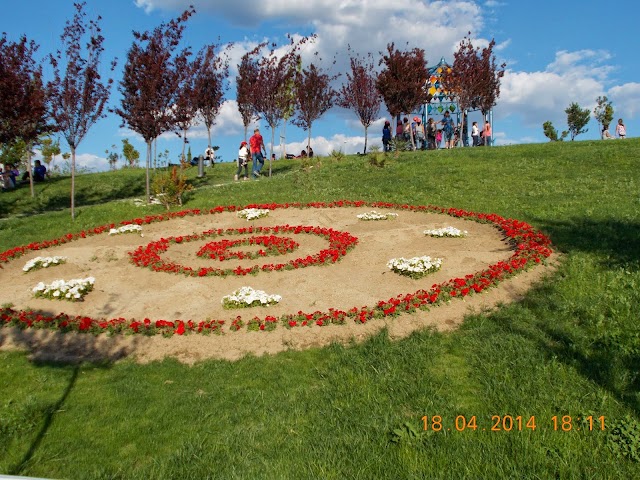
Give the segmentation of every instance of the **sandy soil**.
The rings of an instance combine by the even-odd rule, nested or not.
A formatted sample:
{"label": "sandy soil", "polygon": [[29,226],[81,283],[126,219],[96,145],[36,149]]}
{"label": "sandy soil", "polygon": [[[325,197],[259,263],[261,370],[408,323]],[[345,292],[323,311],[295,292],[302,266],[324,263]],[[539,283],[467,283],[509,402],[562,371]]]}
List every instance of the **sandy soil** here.
{"label": "sandy soil", "polygon": [[[248,222],[231,213],[182,218],[145,226],[142,234],[100,235],[44,251],[35,252],[7,264],[0,271],[0,302],[12,302],[19,309],[29,308],[55,314],[61,312],[92,317],[181,320],[231,319],[240,313],[244,319],[299,312],[327,311],[331,307],[344,310],[369,305],[473,272],[511,256],[512,251],[495,227],[442,215],[400,211],[397,219],[384,221],[360,221],[355,216],[371,208],[336,208],[332,209],[284,209],[272,211],[268,217]],[[469,312],[494,308],[498,304],[517,300],[550,270],[540,267],[502,283],[498,288],[422,312],[386,320],[374,320],[366,324],[288,329],[279,328],[271,332],[227,331],[221,335],[160,337],[60,334],[48,331],[0,329],[0,349],[28,349],[35,359],[68,361],[111,360],[132,356],[142,363],[170,356],[188,364],[209,358],[236,360],[248,354],[263,355],[290,349],[320,347],[335,342],[360,341],[386,327],[391,338],[401,338],[418,329],[430,327],[442,330],[455,328]],[[358,245],[336,264],[278,272],[262,272],[255,276],[205,277],[201,278],[154,272],[130,264],[128,251],[164,237],[198,233],[214,228],[243,227],[250,225],[306,225],[328,227],[359,237]],[[281,234],[301,244],[295,252],[259,260],[229,260],[224,262],[196,257],[195,252],[212,239],[174,245],[163,255],[164,259],[195,267],[215,265],[224,268],[282,262],[312,254],[327,246],[326,239],[310,234]],[[89,276],[96,277],[95,289],[81,302],[72,303],[33,298],[31,290],[40,280],[47,283],[57,279],[83,278]],[[428,255],[444,259],[441,270],[417,281],[394,273],[385,265],[393,257],[410,257]],[[284,297],[278,305],[230,311],[222,308],[221,299],[243,285]],[[66,264],[25,274],[22,269],[26,261],[37,256],[63,255],[69,259]],[[465,238],[430,238],[422,231],[450,225],[469,232]],[[246,251],[258,248],[245,246],[236,249]]]}

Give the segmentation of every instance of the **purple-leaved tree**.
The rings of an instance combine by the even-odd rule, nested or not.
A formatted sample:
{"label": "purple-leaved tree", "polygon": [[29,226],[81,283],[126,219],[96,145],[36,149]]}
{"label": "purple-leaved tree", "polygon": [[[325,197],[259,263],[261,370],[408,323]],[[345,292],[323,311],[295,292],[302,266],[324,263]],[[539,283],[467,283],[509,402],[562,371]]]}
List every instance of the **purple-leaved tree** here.
{"label": "purple-leaved tree", "polygon": [[[51,117],[69,145],[71,153],[71,217],[75,220],[75,181],[76,149],[91,127],[101,118],[105,116],[104,108],[109,97],[112,79],[103,82],[100,73],[100,65],[104,41],[99,24],[101,17],[87,21],[84,9],[86,2],[74,4],[76,11],[71,21],[67,21],[61,39],[64,46],[64,54],[60,51],[49,57],[53,68],[53,79],[48,85],[51,104]],[[116,64],[114,59],[110,67],[112,72]],[[63,65],[65,69],[63,74],[60,70]]]}
{"label": "purple-leaved tree", "polygon": [[197,56],[197,60],[198,68],[195,73],[195,84],[196,94],[195,99],[197,110],[207,129],[208,137],[208,146],[212,147],[211,131],[224,100],[224,95],[228,87],[229,63],[229,58],[225,51],[218,56],[216,53],[220,46],[216,44],[212,44],[204,47],[200,50]]}
{"label": "purple-leaved tree", "polygon": [[382,99],[381,95],[377,87],[377,76],[372,56],[370,52],[365,59],[353,54],[349,46],[350,58],[350,72],[346,73],[346,81],[341,87],[338,92],[337,104],[344,108],[352,110],[357,114],[359,119],[365,130],[365,141],[363,154],[367,152],[368,129],[379,113]]}
{"label": "purple-leaved tree", "polygon": [[196,12],[192,6],[176,19],[159,25],[151,32],[134,32],[134,43],[128,52],[122,79],[119,84],[119,90],[122,96],[120,107],[113,109],[123,119],[123,125],[140,134],[147,144],[146,163],[146,190],[147,200],[150,201],[150,180],[149,171],[151,163],[153,140],[165,132],[172,130],[175,126],[175,118],[173,108],[178,95],[183,73],[180,69],[187,63],[190,52],[189,48],[176,52],[181,41],[186,21]]}
{"label": "purple-leaved tree", "polygon": [[331,84],[337,77],[324,72],[322,68],[311,63],[308,67],[297,73],[295,77],[295,86],[296,116],[293,121],[294,124],[308,132],[307,152],[309,152],[313,122],[318,119],[328,110],[333,106],[337,92],[332,88]]}
{"label": "purple-leaved tree", "polygon": [[26,146],[27,158],[27,171],[29,172],[31,197],[35,196],[31,163],[31,147],[39,135],[53,130],[47,123],[47,97],[42,78],[42,69],[36,62],[34,56],[38,48],[35,43],[22,36],[19,42],[11,42],[4,33],[0,41],[0,143],[8,145],[13,144],[17,141],[22,140]]}

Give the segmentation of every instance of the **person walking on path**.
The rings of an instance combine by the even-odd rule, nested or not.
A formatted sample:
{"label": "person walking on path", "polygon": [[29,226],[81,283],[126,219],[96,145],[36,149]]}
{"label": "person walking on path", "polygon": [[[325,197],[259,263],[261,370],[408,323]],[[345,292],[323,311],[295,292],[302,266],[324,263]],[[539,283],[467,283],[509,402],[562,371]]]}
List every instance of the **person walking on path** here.
{"label": "person walking on path", "polygon": [[249,142],[251,155],[253,164],[252,167],[252,176],[255,178],[259,178],[261,169],[264,165],[264,158],[266,155],[266,149],[264,145],[263,138],[260,133],[259,128],[254,129],[254,135],[251,137]]}
{"label": "person walking on path", "polygon": [[237,170],[233,180],[238,181],[244,167],[244,175],[243,180],[248,180],[249,175],[248,174],[249,150],[247,146],[247,142],[242,141],[240,145],[238,154],[237,163]]}
{"label": "person walking on path", "polygon": [[626,128],[625,126],[622,118],[620,118],[617,125],[616,126],[616,134],[618,138],[622,139],[626,138]]}

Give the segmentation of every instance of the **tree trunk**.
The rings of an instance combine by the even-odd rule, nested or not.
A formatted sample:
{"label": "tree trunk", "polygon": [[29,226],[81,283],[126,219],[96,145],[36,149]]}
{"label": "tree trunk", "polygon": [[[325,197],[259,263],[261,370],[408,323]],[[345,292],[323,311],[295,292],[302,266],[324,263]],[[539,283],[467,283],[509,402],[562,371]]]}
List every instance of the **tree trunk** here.
{"label": "tree trunk", "polygon": [[152,146],[152,140],[148,140],[147,143],[146,166],[146,189],[147,203],[151,203],[150,182],[150,168],[151,164]]}
{"label": "tree trunk", "polygon": [[363,154],[366,154],[367,148],[368,130],[368,126],[365,126],[365,138]]}
{"label": "tree trunk", "polygon": [[183,129],[183,142],[181,158],[181,171],[184,170],[186,161],[185,152],[187,141],[187,129]]}
{"label": "tree trunk", "polygon": [[283,125],[282,136],[281,134],[280,142],[282,149],[282,158],[286,158],[286,120]]}
{"label": "tree trunk", "polygon": [[275,127],[274,125],[271,129],[272,134],[270,150],[269,157],[269,177],[271,177],[272,173],[272,161],[274,145],[275,137]]}
{"label": "tree trunk", "polygon": [[310,125],[308,136],[307,151],[306,149],[308,158],[309,157],[310,147],[311,131],[311,127]]}
{"label": "tree trunk", "polygon": [[71,212],[72,220],[75,220],[75,185],[76,155],[76,151],[75,146],[70,146],[71,152]]}
{"label": "tree trunk", "polygon": [[33,171],[31,163],[32,158],[31,155],[31,144],[27,142],[26,146],[27,160],[27,170],[29,174],[30,190],[30,192],[33,199],[35,197],[35,193],[33,179]]}
{"label": "tree trunk", "polygon": [[[154,172],[157,167],[157,138],[155,138],[153,143],[154,147],[153,156],[153,164]],[[133,163],[130,163],[130,166],[133,167]]]}

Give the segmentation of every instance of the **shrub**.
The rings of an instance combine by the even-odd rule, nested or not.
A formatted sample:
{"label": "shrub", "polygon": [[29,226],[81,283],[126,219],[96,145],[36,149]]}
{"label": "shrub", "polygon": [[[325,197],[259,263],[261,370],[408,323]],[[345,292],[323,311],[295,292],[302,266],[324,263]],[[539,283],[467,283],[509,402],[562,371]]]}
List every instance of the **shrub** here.
{"label": "shrub", "polygon": [[184,192],[190,191],[192,187],[187,182],[186,176],[181,169],[180,172],[175,165],[170,172],[159,172],[154,178],[152,184],[152,190],[156,198],[169,210],[172,205],[182,205]]}

